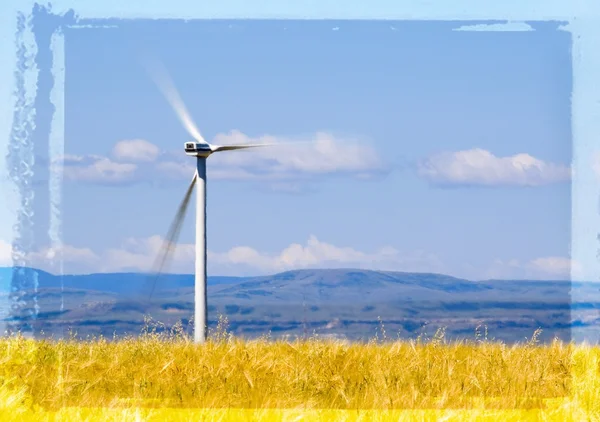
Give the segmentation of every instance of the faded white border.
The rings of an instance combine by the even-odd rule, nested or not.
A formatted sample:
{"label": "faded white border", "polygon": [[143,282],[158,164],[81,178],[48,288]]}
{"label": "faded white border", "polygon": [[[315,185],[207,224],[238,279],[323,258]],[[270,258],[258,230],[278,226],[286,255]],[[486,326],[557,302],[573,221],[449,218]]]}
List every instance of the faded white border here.
{"label": "faded white border", "polygon": [[[245,0],[215,0],[208,2],[195,2],[191,0],[173,0],[166,2],[139,0],[131,0],[126,2],[119,0],[98,0],[92,1],[56,0],[51,4],[55,14],[63,14],[73,8],[80,19],[105,19],[109,18],[128,19],[150,18],[155,19],[365,19],[388,20],[469,20],[473,21],[496,20],[527,21],[538,20],[550,20],[571,21],[573,17],[582,17],[600,13],[600,8],[594,0],[571,1],[567,0],[459,0],[455,1],[437,0],[405,0],[400,2],[396,0],[299,0],[287,2],[276,0],[249,1]],[[20,10],[30,8],[29,4]]]}
{"label": "faded white border", "polygon": [[[15,216],[19,198],[13,190],[13,185],[8,179],[8,170],[7,163],[4,157],[7,153],[10,139],[15,101],[12,90],[14,89],[14,79],[13,75],[16,69],[15,36],[17,29],[16,13],[18,9],[12,4],[7,4],[0,12],[0,63],[4,63],[0,68],[0,80],[4,81],[0,85],[0,223],[0,248],[7,248],[12,241],[12,228],[16,221]],[[0,294],[0,334],[4,333],[5,325],[2,320],[8,315],[9,301],[7,296]],[[10,281],[8,274],[0,275],[0,285],[6,292],[10,287]]]}
{"label": "faded white border", "polygon": [[[50,101],[55,106],[50,135],[48,157],[54,170],[49,173],[50,218],[49,227],[50,250],[54,255],[52,261],[54,274],[63,276],[63,262],[62,255],[63,251],[62,224],[62,193],[63,175],[61,158],[64,154],[64,132],[65,112],[64,107],[65,85],[65,42],[63,28],[58,28],[51,37],[52,65],[52,73],[54,82],[50,95]],[[64,299],[61,295],[60,311],[64,311]]]}
{"label": "faded white border", "polygon": [[[139,18],[168,19],[232,18],[261,19],[343,19],[476,21],[475,26],[486,20],[507,21],[524,30],[527,21],[557,21],[570,22],[566,30],[572,33],[573,75],[572,109],[573,159],[571,256],[583,267],[583,274],[572,274],[574,279],[582,277],[591,281],[600,281],[600,261],[597,256],[599,250],[600,212],[599,208],[600,186],[598,179],[593,172],[591,159],[598,149],[600,132],[600,85],[596,81],[600,74],[600,57],[596,51],[600,41],[600,2],[593,0],[504,0],[484,0],[435,1],[413,0],[401,2],[390,0],[332,0],[283,2],[279,0],[265,0],[257,3],[244,0],[215,0],[210,3],[187,0],[173,0],[166,2],[100,0],[83,2],[72,0],[57,0],[52,5],[53,12],[59,16],[74,8],[79,19],[135,19]],[[0,7],[0,78],[4,79],[0,85],[0,156],[4,156],[8,149],[16,98],[11,94],[17,90],[14,75],[17,70],[15,44],[16,16],[19,12],[29,16],[34,3],[21,0],[9,0]],[[0,158],[0,222],[0,240],[12,234],[12,227],[16,224],[21,200],[16,193],[15,184],[7,181],[6,163]],[[59,154],[63,145],[64,98],[57,91],[64,82],[64,70],[54,70],[55,88],[52,100],[57,110],[53,126],[51,155]],[[52,183],[58,190],[51,200],[58,211],[51,229],[55,245],[61,245],[60,222],[60,184],[57,178]],[[60,36],[53,38],[55,58],[65,53]],[[35,82],[31,73],[26,95],[34,94]]]}

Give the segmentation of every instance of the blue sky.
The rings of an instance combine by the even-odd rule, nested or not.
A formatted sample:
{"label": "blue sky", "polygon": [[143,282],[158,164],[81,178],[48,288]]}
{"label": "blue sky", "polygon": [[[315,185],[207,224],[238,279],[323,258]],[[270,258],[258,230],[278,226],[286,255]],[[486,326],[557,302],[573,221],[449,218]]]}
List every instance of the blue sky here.
{"label": "blue sky", "polygon": [[[269,152],[235,152],[209,158],[208,223],[210,274],[264,274],[290,268],[338,266],[440,272],[477,279],[492,277],[565,278],[568,268],[571,205],[568,170],[571,160],[570,107],[571,67],[569,34],[549,24],[535,25],[535,31],[517,32],[452,31],[460,23],[318,22],[184,22],[137,21],[101,29],[70,29],[66,36],[66,161],[63,211],[66,272],[113,271],[143,269],[152,263],[163,236],[191,177],[192,159],[184,156],[181,146],[189,137],[142,66],[137,54],[145,51],[160,59],[167,67],[205,139],[224,143],[269,138],[278,142],[303,140],[313,142]],[[171,270],[192,271],[192,208],[180,239],[182,243]],[[132,158],[129,147],[136,145],[145,152]]]}

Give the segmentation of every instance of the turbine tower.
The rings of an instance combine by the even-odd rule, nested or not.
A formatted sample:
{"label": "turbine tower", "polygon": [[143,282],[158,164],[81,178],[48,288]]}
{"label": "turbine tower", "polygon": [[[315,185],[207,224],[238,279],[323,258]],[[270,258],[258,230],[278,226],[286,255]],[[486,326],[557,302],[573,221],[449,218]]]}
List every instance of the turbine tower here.
{"label": "turbine tower", "polygon": [[[256,144],[222,145],[212,145],[205,141],[194,122],[191,118],[178,92],[164,67],[159,62],[154,61],[152,66],[147,66],[150,75],[168,101],[188,133],[192,137],[191,141],[186,142],[184,146],[185,153],[189,156],[196,157],[196,168],[194,176],[172,224],[166,239],[162,254],[159,258],[160,265],[157,273],[160,274],[166,261],[171,255],[183,223],[193,188],[196,184],[196,232],[195,247],[194,342],[199,343],[205,343],[207,336],[208,317],[207,308],[207,255],[206,204],[207,192],[206,188],[207,178],[207,159],[212,153],[238,150],[273,145],[268,143]],[[154,289],[155,279],[152,289],[151,296]]]}
{"label": "turbine tower", "polygon": [[194,325],[195,329],[194,334],[194,342],[199,343],[206,342],[207,334],[208,317],[207,306],[207,255],[206,208],[207,188],[206,190],[207,178],[206,172],[207,166],[207,160],[210,155],[217,152],[238,150],[243,149],[264,146],[269,144],[253,144],[231,145],[224,146],[212,145],[206,142],[185,142],[185,154],[196,157],[196,173],[191,185],[196,184],[196,232],[195,255],[195,291],[194,298],[195,302]]}

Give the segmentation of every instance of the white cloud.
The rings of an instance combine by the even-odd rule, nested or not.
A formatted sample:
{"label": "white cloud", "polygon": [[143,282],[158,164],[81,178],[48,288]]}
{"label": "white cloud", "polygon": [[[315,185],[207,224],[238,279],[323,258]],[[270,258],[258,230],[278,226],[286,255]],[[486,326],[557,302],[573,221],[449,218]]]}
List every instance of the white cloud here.
{"label": "white cloud", "polygon": [[[120,247],[108,249],[103,255],[103,264],[100,271],[104,272],[123,271],[148,271],[157,270],[154,267],[157,258],[164,250],[164,239],[160,236],[157,235],[142,239],[130,238],[126,239]],[[177,244],[166,272],[180,272],[189,273],[193,272],[194,266],[195,249],[193,244]]]}
{"label": "white cloud", "polygon": [[310,236],[305,245],[297,244],[292,244],[275,254],[261,253],[250,247],[235,247],[224,253],[211,253],[210,259],[215,263],[227,266],[240,265],[257,268],[263,272],[274,272],[302,268],[313,268],[322,266],[333,267],[349,267],[378,269],[389,268],[412,270],[420,264],[433,264],[436,259],[434,256],[425,256],[421,254],[410,256],[404,256],[397,250],[387,247],[370,253],[356,250],[350,247],[340,247],[320,241],[314,236]]}
{"label": "white cloud", "polygon": [[[80,248],[67,245],[59,248],[44,248],[36,252],[31,252],[25,255],[24,260],[31,266],[35,268],[52,272],[57,272],[59,260],[62,259],[65,266],[74,273],[84,273],[97,268],[101,262],[101,257],[97,255],[89,248]],[[9,267],[13,266],[12,253],[12,245],[9,243],[0,239],[0,267]]]}
{"label": "white cloud", "polygon": [[109,158],[97,155],[81,156],[66,155],[60,159],[55,161],[52,166],[55,171],[63,170],[65,179],[70,180],[74,180],[91,183],[118,183],[133,181],[138,165],[130,163],[121,163],[113,161]]}
{"label": "white cloud", "polygon": [[537,186],[571,180],[571,167],[548,163],[524,153],[506,157],[498,157],[487,151],[479,148],[463,151],[442,153],[434,155],[418,164],[418,175],[436,185],[489,186]]}
{"label": "white cloud", "polygon": [[279,180],[311,175],[343,173],[359,176],[368,175],[381,172],[386,170],[386,166],[375,150],[369,145],[350,139],[339,139],[327,133],[317,133],[313,136],[299,139],[281,138],[267,135],[254,138],[249,137],[238,131],[231,131],[230,133],[217,135],[212,142],[219,145],[257,143],[272,143],[276,146],[255,149],[230,153],[218,153],[211,156],[209,171],[213,169],[214,173],[212,177],[233,179],[246,178]]}
{"label": "white cloud", "polygon": [[529,262],[529,266],[534,269],[541,272],[552,275],[563,276],[570,276],[572,267],[576,270],[580,269],[577,262],[573,261],[569,258],[563,257],[544,257],[535,259]]}
{"label": "white cloud", "polygon": [[[69,245],[53,249],[45,248],[37,252],[29,253],[26,258],[30,266],[53,273],[57,273],[59,269],[57,264],[62,260],[64,274],[81,274],[90,273],[138,271],[142,272],[151,271],[156,258],[163,247],[163,240],[159,235],[146,238],[140,239],[128,238],[118,247],[109,248],[103,251],[95,251],[89,248]],[[193,272],[194,258],[194,246],[182,244],[177,246],[174,258],[174,265],[170,268],[172,272],[182,271]],[[3,249],[0,241],[0,255]],[[12,265],[11,261],[8,266]]]}
{"label": "white cloud", "polygon": [[488,271],[487,278],[520,279],[566,280],[571,279],[572,274],[571,270],[573,270],[573,279],[579,279],[578,274],[582,273],[581,265],[578,262],[567,257],[553,256],[536,258],[525,262],[515,259],[506,261],[500,260],[496,260]]}
{"label": "white cloud", "polygon": [[160,149],[155,145],[145,140],[139,139],[133,140],[124,140],[119,142],[113,147],[112,154],[114,157],[120,161],[135,162],[151,162],[156,160],[160,153]]}
{"label": "white cloud", "polygon": [[32,252],[27,255],[27,261],[35,268],[55,273],[59,271],[58,263],[62,260],[65,273],[70,273],[75,274],[92,272],[102,264],[102,258],[89,248],[81,248],[68,245],[63,245],[62,247],[52,248],[44,248],[37,252]]}

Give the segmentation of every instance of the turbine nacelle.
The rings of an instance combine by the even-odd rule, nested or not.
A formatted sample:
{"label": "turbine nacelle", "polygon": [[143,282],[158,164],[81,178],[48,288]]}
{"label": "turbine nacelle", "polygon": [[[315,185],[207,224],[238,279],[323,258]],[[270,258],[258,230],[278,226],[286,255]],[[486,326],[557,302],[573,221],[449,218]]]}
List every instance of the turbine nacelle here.
{"label": "turbine nacelle", "polygon": [[274,145],[269,143],[253,144],[227,145],[212,145],[205,142],[201,142],[189,141],[184,144],[184,148],[186,155],[190,156],[201,157],[206,158],[213,153],[217,152],[226,151],[230,151]]}
{"label": "turbine nacelle", "polygon": [[211,145],[207,143],[200,142],[196,142],[192,141],[193,142],[186,142],[184,146],[185,151],[186,155],[198,157],[207,157],[214,151]]}

